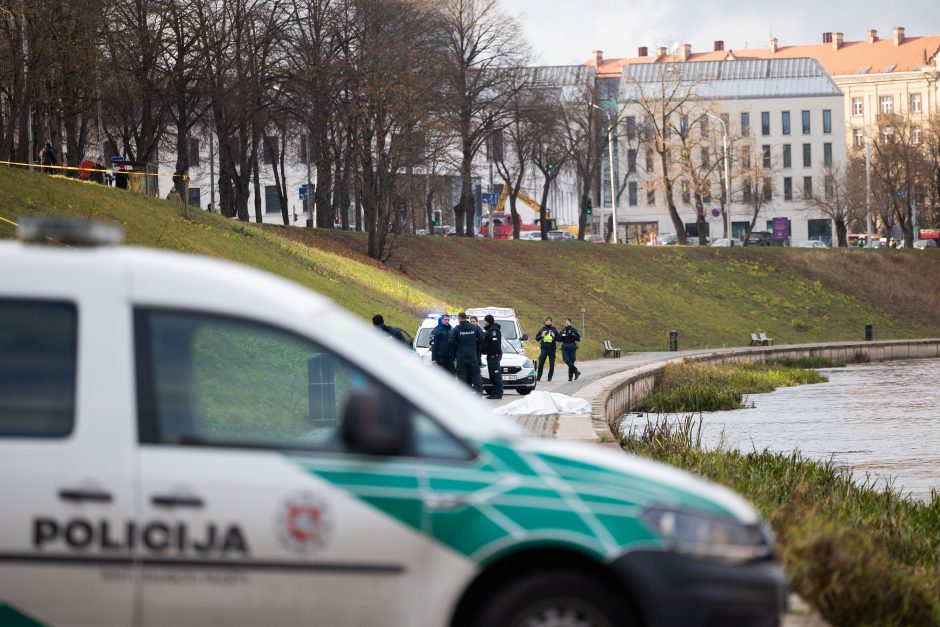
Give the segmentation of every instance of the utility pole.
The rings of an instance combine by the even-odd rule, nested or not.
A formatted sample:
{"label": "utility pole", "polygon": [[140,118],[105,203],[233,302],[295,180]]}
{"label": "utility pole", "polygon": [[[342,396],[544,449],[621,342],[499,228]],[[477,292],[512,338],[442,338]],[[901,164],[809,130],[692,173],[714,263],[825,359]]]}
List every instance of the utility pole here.
{"label": "utility pole", "polygon": [[871,203],[871,169],[870,165],[871,149],[871,139],[866,134],[866,159],[865,163],[866,179],[866,246],[871,246],[872,242],[872,226]]}
{"label": "utility pole", "polygon": [[[208,133],[209,137],[210,165],[210,212],[216,207],[215,200],[215,157],[214,134],[211,128]],[[218,213],[222,213],[221,208]]]}
{"label": "utility pole", "polygon": [[616,193],[616,186],[614,168],[613,145],[613,133],[614,129],[613,122],[609,112],[595,104],[591,103],[592,107],[602,111],[607,115],[608,121],[608,127],[607,131],[608,141],[609,165],[609,173],[611,193],[612,229],[611,242],[615,244],[618,243],[619,238],[617,218]]}
{"label": "utility pole", "polygon": [[724,119],[711,113],[706,111],[704,115],[716,119],[722,125],[723,133],[723,153],[725,184],[725,214],[723,224],[725,232],[724,237],[730,240],[732,238],[731,203],[730,159],[729,156],[729,136],[727,124]]}
{"label": "utility pole", "polygon": [[306,165],[306,197],[305,202],[307,211],[310,217],[311,223],[311,228],[316,226],[313,220],[313,214],[312,205],[313,197],[311,191],[311,170],[310,163],[311,159],[310,150],[310,134],[309,131],[303,135],[305,144],[304,150]]}
{"label": "utility pole", "polygon": [[[32,107],[31,99],[28,103],[27,120],[27,145],[29,170],[32,171],[32,166],[34,162],[34,147]],[[24,81],[27,85],[29,84],[28,75],[28,54],[27,25],[25,13],[22,16],[23,49]]]}

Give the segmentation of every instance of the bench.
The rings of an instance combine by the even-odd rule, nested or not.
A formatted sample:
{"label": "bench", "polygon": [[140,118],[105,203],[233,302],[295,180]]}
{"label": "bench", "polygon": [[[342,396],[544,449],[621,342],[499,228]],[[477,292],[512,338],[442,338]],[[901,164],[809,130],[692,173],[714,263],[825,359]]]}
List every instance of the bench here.
{"label": "bench", "polygon": [[750,344],[748,345],[753,346],[762,345],[762,343],[757,333],[751,331],[750,336]]}
{"label": "bench", "polygon": [[621,358],[621,349],[612,347],[610,340],[604,340],[604,350],[603,357],[607,357],[611,355],[617,358]]}
{"label": "bench", "polygon": [[764,332],[761,332],[758,339],[760,340],[761,344],[765,346],[770,345],[774,345],[774,338],[768,338]]}

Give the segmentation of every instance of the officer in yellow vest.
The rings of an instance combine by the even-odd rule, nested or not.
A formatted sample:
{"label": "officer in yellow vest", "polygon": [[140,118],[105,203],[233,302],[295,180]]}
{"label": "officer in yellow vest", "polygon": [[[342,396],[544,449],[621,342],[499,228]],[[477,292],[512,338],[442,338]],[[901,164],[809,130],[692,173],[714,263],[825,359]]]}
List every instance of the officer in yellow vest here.
{"label": "officer in yellow vest", "polygon": [[547,317],[545,321],[545,325],[538,331],[535,338],[540,347],[540,353],[538,361],[538,366],[537,379],[541,380],[543,372],[543,367],[546,356],[549,360],[548,381],[551,381],[553,376],[557,343],[559,333],[558,329],[553,326],[551,317]]}

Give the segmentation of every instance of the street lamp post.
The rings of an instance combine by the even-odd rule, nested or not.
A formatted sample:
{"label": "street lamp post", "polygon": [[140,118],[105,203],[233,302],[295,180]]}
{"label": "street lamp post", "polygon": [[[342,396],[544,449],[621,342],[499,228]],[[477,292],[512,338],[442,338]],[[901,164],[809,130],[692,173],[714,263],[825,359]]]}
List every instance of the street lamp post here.
{"label": "street lamp post", "polygon": [[870,178],[871,170],[870,166],[871,144],[871,139],[866,133],[866,157],[865,161],[866,175],[866,246],[871,246],[872,242],[872,226],[871,203],[871,183]]}
{"label": "street lamp post", "polygon": [[721,117],[706,111],[704,115],[714,118],[722,125],[723,133],[723,153],[725,184],[725,218],[723,226],[725,231],[724,236],[730,241],[732,237],[731,220],[731,192],[730,169],[729,146],[729,137],[727,124]]}
{"label": "street lamp post", "polygon": [[613,144],[613,132],[614,128],[612,119],[610,113],[597,105],[592,103],[592,107],[600,110],[606,114],[608,118],[608,127],[607,132],[608,140],[609,168],[611,195],[612,225],[612,243],[618,243],[618,232],[616,198],[616,189],[614,169]]}

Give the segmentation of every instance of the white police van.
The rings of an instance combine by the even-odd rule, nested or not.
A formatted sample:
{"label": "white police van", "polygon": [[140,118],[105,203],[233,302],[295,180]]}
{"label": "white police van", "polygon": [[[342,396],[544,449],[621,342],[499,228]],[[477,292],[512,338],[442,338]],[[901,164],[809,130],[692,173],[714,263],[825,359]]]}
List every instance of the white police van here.
{"label": "white police van", "polygon": [[[0,244],[0,625],[321,625],[325,626],[724,625],[775,625],[785,602],[785,583],[768,534],[753,509],[735,493],[672,468],[618,452],[527,437],[460,386],[329,301],[289,282],[234,264],[185,255],[124,247],[66,247],[10,242]],[[24,239],[70,243],[99,239],[74,225],[39,222],[24,229]]]}

